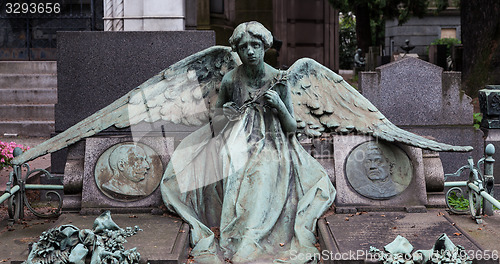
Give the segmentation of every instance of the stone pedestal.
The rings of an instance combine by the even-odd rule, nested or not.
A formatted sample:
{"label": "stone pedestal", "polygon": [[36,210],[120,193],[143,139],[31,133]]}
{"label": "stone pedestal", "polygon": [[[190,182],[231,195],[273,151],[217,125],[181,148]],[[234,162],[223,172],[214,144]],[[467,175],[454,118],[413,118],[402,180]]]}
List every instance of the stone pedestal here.
{"label": "stone pedestal", "polygon": [[[493,145],[497,151],[500,150],[500,129],[488,129],[486,133],[485,144],[485,145],[489,144],[493,144]],[[494,164],[494,171],[493,169],[494,174],[492,175],[499,175],[500,171],[500,161],[497,157],[496,160]],[[495,185],[500,185],[500,176],[496,176],[498,177],[495,177]]]}
{"label": "stone pedestal", "polygon": [[[100,214],[104,209],[119,213],[161,213],[159,207],[163,204],[159,188],[159,184],[174,148],[173,143],[173,138],[155,137],[143,137],[140,142],[134,142],[133,137],[123,136],[115,136],[113,137],[92,137],[78,143],[70,150],[64,178],[65,192],[63,210],[67,212],[78,212],[82,214]],[[124,182],[119,182],[121,190],[126,191],[127,184],[140,186],[140,189],[146,192],[142,195],[131,194],[127,195],[117,194],[103,187],[114,177],[120,166],[113,166],[111,156],[116,154],[114,150],[126,144],[140,147],[143,152],[140,158],[145,158],[147,170],[144,179],[137,182],[130,181]],[[84,160],[78,157],[84,152]]]}
{"label": "stone pedestal", "polygon": [[[500,149],[500,85],[488,85],[483,89],[479,91],[479,100],[481,112],[483,114],[483,118],[481,123],[481,127],[485,133],[485,145],[489,144],[493,144],[493,145],[497,151]],[[494,187],[491,194],[498,200],[500,197],[500,193],[498,190],[500,187],[500,177],[495,177],[494,182]],[[493,175],[498,175],[498,172],[500,172],[500,163],[497,157],[497,161],[494,164],[493,171]],[[495,188],[497,190],[495,193]]]}
{"label": "stone pedestal", "polygon": [[420,149],[399,144],[395,144],[382,141],[374,141],[374,138],[366,136],[347,136],[335,135],[333,139],[334,160],[335,168],[335,185],[337,192],[335,203],[336,213],[353,213],[361,211],[393,211],[424,212],[427,201],[422,154]]}
{"label": "stone pedestal", "polygon": [[[112,138],[87,138],[86,141],[82,196],[82,211],[98,208],[108,208],[113,211],[113,208],[126,208],[131,211],[136,210],[145,209],[149,211],[163,204],[159,188],[159,184],[174,148],[172,138],[150,137],[144,137],[141,142],[134,142],[133,138],[125,137],[114,137]],[[118,171],[120,167],[113,168],[112,159],[117,156],[117,148],[121,146],[126,147],[130,145],[139,148],[142,152],[138,158],[144,159],[144,164],[146,173],[143,180],[138,182],[127,179],[116,181],[116,187],[111,186],[106,188],[106,184],[112,182],[114,178],[118,177],[114,171]],[[137,186],[145,193],[141,195],[132,193],[132,189],[127,190],[125,188],[133,185]],[[135,172],[125,170],[126,174],[131,178]],[[130,159],[130,153],[125,153],[124,157]],[[151,153],[147,153],[149,148]],[[118,194],[114,195],[118,190]]]}
{"label": "stone pedestal", "polygon": [[440,154],[437,152],[426,150],[422,150],[424,172],[425,178],[426,187],[427,195],[427,207],[437,207],[442,208],[446,207],[446,203],[444,191],[444,181],[445,183],[443,166],[440,158]]}

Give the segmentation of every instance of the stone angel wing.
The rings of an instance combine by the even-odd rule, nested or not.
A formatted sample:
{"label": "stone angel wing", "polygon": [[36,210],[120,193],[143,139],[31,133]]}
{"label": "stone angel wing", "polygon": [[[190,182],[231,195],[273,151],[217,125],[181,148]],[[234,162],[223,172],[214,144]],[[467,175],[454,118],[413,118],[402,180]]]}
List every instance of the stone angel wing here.
{"label": "stone angel wing", "polygon": [[90,137],[111,126],[122,128],[145,122],[167,121],[177,124],[181,123],[190,126],[198,126],[209,122],[210,108],[215,105],[217,98],[217,90],[224,75],[229,71],[241,63],[237,54],[232,53],[230,47],[215,46],[196,53],[170,66],[109,105],[54,137],[27,151],[12,161],[17,165],[31,160],[37,157],[56,151],[72,144],[83,138]]}
{"label": "stone angel wing", "polygon": [[393,124],[372,104],[355,89],[346,82],[343,78],[314,60],[305,58],[297,61],[288,69],[287,78],[291,90],[295,116],[299,130],[309,136],[314,137],[320,136],[323,132],[350,133],[355,133],[369,135],[391,142],[399,142],[420,148],[438,151],[455,151],[464,152],[473,150],[471,146],[454,146],[433,141],[401,129]]}

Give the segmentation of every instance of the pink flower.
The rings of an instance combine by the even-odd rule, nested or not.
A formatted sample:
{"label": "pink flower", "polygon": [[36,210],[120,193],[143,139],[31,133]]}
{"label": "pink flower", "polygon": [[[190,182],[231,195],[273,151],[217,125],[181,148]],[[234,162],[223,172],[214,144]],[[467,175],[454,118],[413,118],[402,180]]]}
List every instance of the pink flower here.
{"label": "pink flower", "polygon": [[21,148],[24,152],[25,151],[31,148],[28,146],[24,146],[20,144],[13,142],[8,143],[0,141],[0,168],[8,166],[11,166],[11,162],[13,158],[13,150],[17,147]]}

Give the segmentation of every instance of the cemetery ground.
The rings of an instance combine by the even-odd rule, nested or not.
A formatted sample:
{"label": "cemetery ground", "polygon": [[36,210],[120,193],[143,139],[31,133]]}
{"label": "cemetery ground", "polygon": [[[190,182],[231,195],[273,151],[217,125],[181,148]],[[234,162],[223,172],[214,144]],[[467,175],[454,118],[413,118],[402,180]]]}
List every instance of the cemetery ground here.
{"label": "cemetery ground", "polygon": [[[372,245],[380,249],[386,244],[390,243],[399,233],[404,236],[418,249],[428,249],[432,247],[432,243],[442,232],[437,229],[447,229],[451,240],[457,244],[468,239],[472,242],[471,247],[483,249],[484,255],[500,251],[498,240],[500,236],[500,211],[496,211],[494,216],[483,216],[484,224],[478,224],[468,215],[452,215],[444,208],[433,208],[424,213],[415,213],[405,214],[403,222],[400,212],[372,212],[352,214],[334,214],[333,210],[327,211],[325,220],[320,220],[329,224],[330,228],[341,227],[347,230],[360,230],[359,232],[343,231],[337,238],[345,241],[352,242],[352,233],[358,233],[367,238],[356,246],[367,246]],[[126,248],[138,247],[138,252],[150,259],[161,258],[166,255],[175,256],[188,254],[183,249],[187,241],[188,228],[179,217],[168,214],[159,215],[143,214],[112,214],[113,219],[121,228],[137,226],[144,230],[127,239]],[[24,219],[10,225],[6,202],[0,206],[0,263],[20,263],[27,258],[31,244],[36,242],[43,231],[66,224],[74,225],[79,228],[92,228],[93,221],[98,215],[82,215],[75,213],[64,213],[57,218],[46,219],[38,218],[26,209]],[[0,140],[9,142],[14,141],[19,144],[28,145],[32,147],[44,141],[46,138],[0,138]],[[44,156],[29,163],[32,168],[50,168],[50,156]],[[39,202],[36,209],[42,212],[47,212],[55,208],[47,202]],[[4,169],[0,173],[4,190],[8,170]],[[371,233],[370,226],[378,226],[378,230],[386,229],[381,234]],[[340,250],[348,250],[349,244],[339,245]],[[438,219],[441,226],[436,225],[428,219]],[[361,222],[366,226],[365,231],[358,228]],[[38,193],[29,197],[36,200]],[[418,242],[427,242],[422,245]],[[351,237],[346,239],[343,235]]]}

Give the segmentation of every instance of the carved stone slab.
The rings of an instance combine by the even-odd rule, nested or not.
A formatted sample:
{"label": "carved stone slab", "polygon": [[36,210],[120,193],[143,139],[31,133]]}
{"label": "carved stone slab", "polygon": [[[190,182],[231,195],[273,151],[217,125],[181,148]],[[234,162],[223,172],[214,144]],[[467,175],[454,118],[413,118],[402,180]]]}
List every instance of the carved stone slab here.
{"label": "carved stone slab", "polygon": [[371,246],[375,247],[383,251],[384,246],[390,243],[399,235],[405,237],[413,246],[415,250],[426,250],[431,249],[439,236],[444,233],[450,238],[455,245],[460,245],[466,248],[466,252],[476,252],[483,249],[478,244],[464,233],[446,217],[447,212],[442,213],[436,210],[433,210],[426,213],[409,214],[400,212],[367,212],[355,214],[337,214],[331,215],[319,220],[318,224],[319,234],[319,238],[322,250],[330,255],[337,256],[344,261],[334,262],[325,258],[323,263],[366,263],[362,261],[365,260]]}
{"label": "carved stone slab", "polygon": [[173,138],[153,137],[143,137],[139,142],[135,142],[129,137],[96,137],[86,139],[84,172],[82,196],[82,212],[94,213],[91,209],[107,208],[114,212],[121,211],[117,208],[134,208],[144,210],[150,210],[163,204],[158,186],[161,180],[164,170],[170,159],[170,155],[174,147]]}
{"label": "carved stone slab", "polygon": [[335,171],[335,185],[337,192],[335,203],[337,212],[363,210],[375,210],[388,209],[425,211],[425,206],[427,202],[422,157],[422,153],[420,149],[383,141],[374,141],[374,137],[334,135],[333,140]]}

